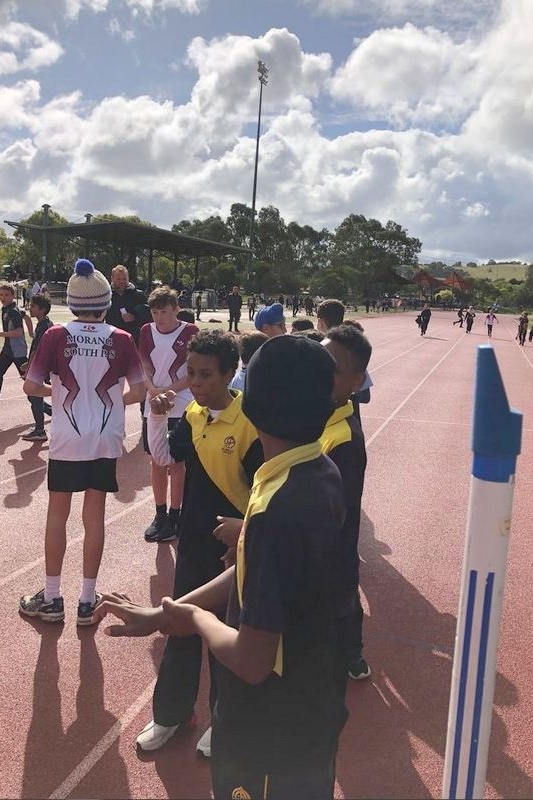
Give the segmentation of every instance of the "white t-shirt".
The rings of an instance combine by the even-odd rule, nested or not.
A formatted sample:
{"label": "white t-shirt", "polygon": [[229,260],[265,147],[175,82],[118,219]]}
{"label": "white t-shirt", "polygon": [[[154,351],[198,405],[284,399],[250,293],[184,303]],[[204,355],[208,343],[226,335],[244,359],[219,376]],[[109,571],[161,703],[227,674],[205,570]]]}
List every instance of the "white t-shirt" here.
{"label": "white t-shirt", "polygon": [[[181,322],[176,329],[169,333],[162,333],[158,331],[155,323],[150,323],[143,326],[141,330],[139,344],[139,352],[146,376],[156,387],[161,387],[162,391],[171,386],[187,374],[186,358],[188,341],[198,332],[198,328],[190,323]],[[173,407],[167,415],[174,418],[183,416],[187,405],[194,399],[192,394],[187,387],[176,394]],[[145,416],[149,415],[150,405],[148,401],[145,406]]]}
{"label": "white t-shirt", "polygon": [[52,400],[53,410],[49,451],[50,458],[68,461],[90,461],[102,458],[116,458],[121,456],[125,419],[123,396],[125,378],[130,385],[144,382],[144,373],[131,335],[104,322],[75,320],[62,325],[55,325],[47,330],[40,342],[27,374],[29,380],[41,384],[51,374]]}

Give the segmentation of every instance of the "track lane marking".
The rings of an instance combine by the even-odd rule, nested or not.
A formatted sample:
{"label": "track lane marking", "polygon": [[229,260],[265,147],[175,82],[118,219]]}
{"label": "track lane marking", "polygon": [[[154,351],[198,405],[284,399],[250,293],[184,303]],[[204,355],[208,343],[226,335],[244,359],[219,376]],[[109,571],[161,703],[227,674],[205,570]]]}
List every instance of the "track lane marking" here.
{"label": "track lane marking", "polygon": [[154,678],[126,711],[71,772],[49,797],[49,800],[65,800],[107,752],[119,737],[121,733],[137,716],[152,697],[156,682]]}
{"label": "track lane marking", "polygon": [[[0,580],[0,589],[19,577],[25,574],[40,565],[44,564],[45,560],[44,555],[31,562],[29,562],[22,567],[6,576]],[[140,500],[128,506],[107,519],[105,519],[104,524],[107,527],[136,509],[147,503],[148,501],[154,499],[151,490],[148,494]],[[66,541],[66,550],[73,545],[83,542],[84,534],[82,534]]]}
{"label": "track lane marking", "polygon": [[392,412],[369,438],[366,443],[367,448],[371,444],[384,429],[397,415],[402,409],[423,385],[436,370],[460,343],[464,341],[463,337],[457,339],[455,343],[448,350],[404,399]]}

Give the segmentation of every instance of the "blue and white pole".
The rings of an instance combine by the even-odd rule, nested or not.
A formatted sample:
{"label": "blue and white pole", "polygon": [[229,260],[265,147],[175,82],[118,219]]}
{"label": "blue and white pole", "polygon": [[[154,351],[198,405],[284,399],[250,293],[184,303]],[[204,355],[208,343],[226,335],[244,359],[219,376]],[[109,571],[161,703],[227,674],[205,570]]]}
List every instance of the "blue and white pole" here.
{"label": "blue and white pole", "polygon": [[492,346],[478,346],[473,426],[473,461],[460,601],[455,644],[444,771],[443,797],[449,800],[482,798],[484,794],[496,670],[497,650],[510,527],[516,462],[521,447],[522,413],[510,409]]}

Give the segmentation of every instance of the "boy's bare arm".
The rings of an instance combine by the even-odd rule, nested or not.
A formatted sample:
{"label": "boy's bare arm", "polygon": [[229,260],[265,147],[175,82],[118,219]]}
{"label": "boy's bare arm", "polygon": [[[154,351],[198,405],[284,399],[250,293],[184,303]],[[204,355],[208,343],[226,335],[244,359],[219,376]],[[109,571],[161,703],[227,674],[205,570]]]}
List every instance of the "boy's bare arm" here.
{"label": "boy's bare arm", "polygon": [[251,684],[258,684],[265,680],[274,669],[279,641],[279,633],[257,629],[243,625],[237,630],[220,621],[212,612],[202,609],[197,606],[163,598],[163,610],[168,623],[161,631],[170,635],[185,636],[197,634],[201,636],[217,660],[242,680]]}
{"label": "boy's bare arm", "polygon": [[23,390],[28,396],[39,397],[46,397],[51,396],[52,392],[51,385],[45,384],[40,384],[25,378],[23,385]]}
{"label": "boy's bare arm", "polygon": [[123,399],[124,405],[139,403],[145,400],[146,394],[146,386],[144,381],[131,385],[123,394]]}
{"label": "boy's bare arm", "polygon": [[0,331],[0,336],[4,338],[15,338],[24,337],[24,331],[23,327],[19,327],[21,328],[16,328],[12,330],[4,331]]}
{"label": "boy's bare arm", "polygon": [[[108,614],[112,614],[122,620],[123,624],[111,626],[105,629],[106,634],[114,637],[150,635],[165,626],[166,620],[161,606],[154,608],[144,607],[130,600],[124,593],[112,593],[105,595],[95,611],[93,619],[96,623],[101,620]],[[193,603],[202,609],[218,612],[222,611],[227,603],[230,589],[234,579],[234,569],[222,573],[211,581],[184,596],[175,602]]]}

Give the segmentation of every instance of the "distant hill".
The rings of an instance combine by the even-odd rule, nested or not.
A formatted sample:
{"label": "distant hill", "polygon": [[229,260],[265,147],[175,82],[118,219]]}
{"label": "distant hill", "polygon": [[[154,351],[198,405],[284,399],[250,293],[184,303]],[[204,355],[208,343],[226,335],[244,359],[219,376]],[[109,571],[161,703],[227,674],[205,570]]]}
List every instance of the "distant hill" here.
{"label": "distant hill", "polygon": [[460,268],[469,273],[472,277],[480,279],[483,278],[493,281],[504,278],[507,282],[513,278],[520,281],[525,280],[527,272],[527,265],[507,263],[498,263],[496,264],[487,264],[476,267],[471,267],[463,266]]}

